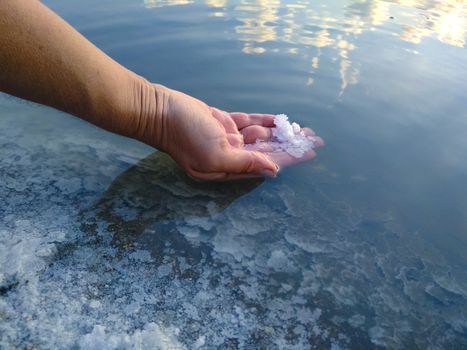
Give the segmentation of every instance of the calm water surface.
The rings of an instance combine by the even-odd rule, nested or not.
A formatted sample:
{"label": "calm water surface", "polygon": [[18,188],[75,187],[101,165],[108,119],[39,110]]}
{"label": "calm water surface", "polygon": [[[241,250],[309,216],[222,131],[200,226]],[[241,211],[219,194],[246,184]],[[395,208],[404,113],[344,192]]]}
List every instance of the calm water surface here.
{"label": "calm water surface", "polygon": [[2,95],[0,104],[0,348],[59,348],[108,349],[133,348],[242,349],[369,349],[373,348],[448,349],[467,348],[467,55],[467,3],[463,1],[310,1],[147,0],[59,1],[44,1],[98,46],[126,66],[149,79],[186,92],[227,110],[287,113],[291,119],[315,129],[327,142],[316,160],[284,170],[276,179],[227,184],[202,184],[187,179],[168,157],[136,142],[100,130],[67,115]]}

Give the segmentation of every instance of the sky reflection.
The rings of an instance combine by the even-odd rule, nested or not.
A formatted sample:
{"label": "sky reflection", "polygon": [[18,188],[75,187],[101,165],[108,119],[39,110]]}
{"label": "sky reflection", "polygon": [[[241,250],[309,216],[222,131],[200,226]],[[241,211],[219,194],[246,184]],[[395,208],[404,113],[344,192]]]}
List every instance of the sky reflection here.
{"label": "sky reflection", "polygon": [[[269,41],[283,42],[300,45],[320,47],[331,46],[336,43],[336,38],[332,39],[331,29],[336,29],[347,34],[359,35],[367,31],[375,30],[379,26],[388,25],[392,28],[385,28],[403,40],[417,44],[427,37],[433,37],[444,43],[459,47],[465,47],[465,42],[467,22],[467,2],[460,0],[446,0],[442,1],[424,0],[394,0],[390,1],[376,0],[356,0],[350,1],[344,6],[338,1],[319,2],[271,0],[242,0],[238,1],[220,0],[205,0],[205,4],[214,10],[218,16],[233,17],[241,23],[234,28],[240,40],[245,42],[246,53],[263,53],[267,49],[260,46],[253,47],[253,43],[260,44]],[[149,8],[176,5],[185,5],[195,2],[188,0],[144,0],[145,6]]]}
{"label": "sky reflection", "polygon": [[[333,64],[337,65],[340,78],[340,97],[347,87],[358,83],[360,72],[360,65],[353,62],[351,52],[358,49],[358,38],[367,32],[382,31],[409,43],[416,45],[428,38],[434,38],[443,43],[460,48],[465,48],[467,21],[467,2],[459,0],[436,1],[430,0],[394,0],[390,1],[374,0],[332,1],[310,2],[302,0],[289,1],[279,0],[242,0],[238,1],[220,0],[205,0],[204,4],[211,10],[210,16],[223,17],[227,20],[234,20],[238,23],[233,28],[233,34],[241,43],[241,51],[246,54],[262,54],[266,52],[280,52],[304,55],[310,66],[306,84],[313,85],[315,81],[315,74],[319,69],[322,50],[332,50],[325,55],[333,58]],[[189,0],[144,0],[145,6],[149,8],[173,5],[186,5],[194,2]],[[419,52],[414,48],[408,50],[414,54]]]}

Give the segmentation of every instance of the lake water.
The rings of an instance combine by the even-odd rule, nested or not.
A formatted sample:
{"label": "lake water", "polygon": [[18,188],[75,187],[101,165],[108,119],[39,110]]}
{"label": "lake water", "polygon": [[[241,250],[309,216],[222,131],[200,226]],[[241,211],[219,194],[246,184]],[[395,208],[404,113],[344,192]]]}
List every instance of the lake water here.
{"label": "lake water", "polygon": [[291,119],[316,130],[328,142],[315,160],[286,169],[275,179],[209,185],[189,180],[168,157],[132,140],[109,134],[63,113],[0,95],[0,348],[153,349],[298,349],[403,349],[467,349],[467,3],[463,1],[403,1],[205,0],[140,0],[44,1],[114,59],[149,79],[186,92],[222,109],[288,114]]}

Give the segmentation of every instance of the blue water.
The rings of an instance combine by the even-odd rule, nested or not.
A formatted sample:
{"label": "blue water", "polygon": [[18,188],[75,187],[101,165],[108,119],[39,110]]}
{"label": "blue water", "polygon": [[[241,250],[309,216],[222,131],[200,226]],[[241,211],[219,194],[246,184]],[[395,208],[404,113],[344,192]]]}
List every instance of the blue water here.
{"label": "blue water", "polygon": [[102,131],[63,113],[0,95],[0,348],[79,348],[88,349],[153,348],[247,349],[368,348],[467,349],[467,127],[467,33],[467,4],[463,1],[279,1],[178,0],[44,1],[114,59],[146,78],[193,95],[222,109],[288,114],[291,119],[316,130],[327,141],[315,160],[283,170],[276,179],[226,184],[202,184],[188,179],[167,156],[139,143]]}

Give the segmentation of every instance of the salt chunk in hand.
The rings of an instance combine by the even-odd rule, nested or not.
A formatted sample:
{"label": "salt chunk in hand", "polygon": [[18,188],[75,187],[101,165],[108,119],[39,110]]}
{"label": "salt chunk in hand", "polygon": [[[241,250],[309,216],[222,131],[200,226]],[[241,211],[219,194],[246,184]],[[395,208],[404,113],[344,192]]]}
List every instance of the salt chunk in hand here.
{"label": "salt chunk in hand", "polygon": [[256,145],[263,143],[265,143],[271,148],[273,152],[279,152],[284,151],[296,158],[301,158],[307,152],[315,147],[313,136],[307,136],[301,129],[300,124],[293,122],[292,124],[288,121],[288,117],[284,114],[280,114],[275,116],[274,120],[275,128],[272,128],[272,133],[273,139],[269,141],[263,141],[257,140]]}

